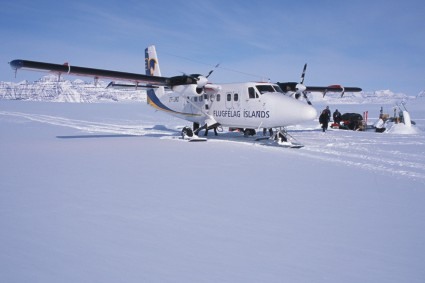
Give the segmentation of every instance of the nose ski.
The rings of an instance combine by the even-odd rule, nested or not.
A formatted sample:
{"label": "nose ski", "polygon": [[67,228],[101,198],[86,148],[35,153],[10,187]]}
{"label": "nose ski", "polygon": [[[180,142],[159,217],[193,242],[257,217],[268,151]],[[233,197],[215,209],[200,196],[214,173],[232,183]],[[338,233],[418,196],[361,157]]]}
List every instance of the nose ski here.
{"label": "nose ski", "polygon": [[282,147],[291,148],[301,148],[305,146],[298,142],[297,142],[295,138],[289,134],[286,130],[282,129],[278,129],[280,130],[274,132],[270,137],[267,137],[257,138],[256,141],[266,141]]}

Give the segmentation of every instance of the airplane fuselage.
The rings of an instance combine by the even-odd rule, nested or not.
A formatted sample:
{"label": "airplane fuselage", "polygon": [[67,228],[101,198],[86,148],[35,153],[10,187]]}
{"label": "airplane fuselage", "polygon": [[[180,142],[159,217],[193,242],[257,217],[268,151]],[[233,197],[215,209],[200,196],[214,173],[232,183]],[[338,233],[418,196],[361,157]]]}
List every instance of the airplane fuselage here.
{"label": "airplane fuselage", "polygon": [[283,127],[313,120],[317,115],[315,108],[291,97],[285,95],[282,91],[276,84],[255,82],[245,82],[247,83],[220,84],[221,89],[217,91],[209,91],[207,84],[204,94],[199,96],[185,97],[178,93],[172,92],[165,92],[162,96],[157,96],[153,91],[148,94],[148,103],[158,109],[163,110],[171,114],[183,119],[203,125],[207,119],[213,120],[223,126],[229,127],[248,128],[268,128]]}

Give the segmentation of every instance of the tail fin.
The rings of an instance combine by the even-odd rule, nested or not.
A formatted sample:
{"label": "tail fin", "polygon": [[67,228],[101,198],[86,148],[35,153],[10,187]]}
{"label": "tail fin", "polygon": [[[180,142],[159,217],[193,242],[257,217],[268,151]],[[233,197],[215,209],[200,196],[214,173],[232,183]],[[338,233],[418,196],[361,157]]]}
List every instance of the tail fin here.
{"label": "tail fin", "polygon": [[161,76],[156,50],[154,45],[150,45],[152,46],[148,46],[145,50],[145,67],[146,75],[155,76]]}
{"label": "tail fin", "polygon": [[[150,45],[145,50],[145,69],[146,75],[151,76],[161,76],[156,50],[154,45]],[[165,94],[165,90],[163,86],[161,86],[154,89],[152,88],[147,90],[147,103],[155,108],[158,108],[157,104],[163,104],[158,100]]]}

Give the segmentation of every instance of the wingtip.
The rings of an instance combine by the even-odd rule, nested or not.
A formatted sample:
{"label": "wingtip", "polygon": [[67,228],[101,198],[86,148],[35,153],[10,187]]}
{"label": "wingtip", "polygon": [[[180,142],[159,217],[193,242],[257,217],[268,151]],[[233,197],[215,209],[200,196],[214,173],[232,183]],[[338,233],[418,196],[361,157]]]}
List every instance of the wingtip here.
{"label": "wingtip", "polygon": [[10,61],[9,64],[12,68],[12,69],[16,69],[15,70],[23,67],[23,61],[19,59],[17,59]]}

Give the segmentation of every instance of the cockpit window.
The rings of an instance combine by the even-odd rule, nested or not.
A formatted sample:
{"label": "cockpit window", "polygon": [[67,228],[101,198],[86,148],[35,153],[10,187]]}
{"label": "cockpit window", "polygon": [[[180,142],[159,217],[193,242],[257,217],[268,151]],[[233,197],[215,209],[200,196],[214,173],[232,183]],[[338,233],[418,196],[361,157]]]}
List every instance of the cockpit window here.
{"label": "cockpit window", "polygon": [[273,85],[273,89],[274,88],[276,92],[284,93],[282,89],[277,85]]}
{"label": "cockpit window", "polygon": [[256,85],[256,87],[260,93],[261,94],[263,94],[269,92],[275,92],[275,90],[272,85]]}
{"label": "cockpit window", "polygon": [[249,97],[250,99],[257,98],[259,97],[257,93],[253,87],[249,87],[248,89]]}

